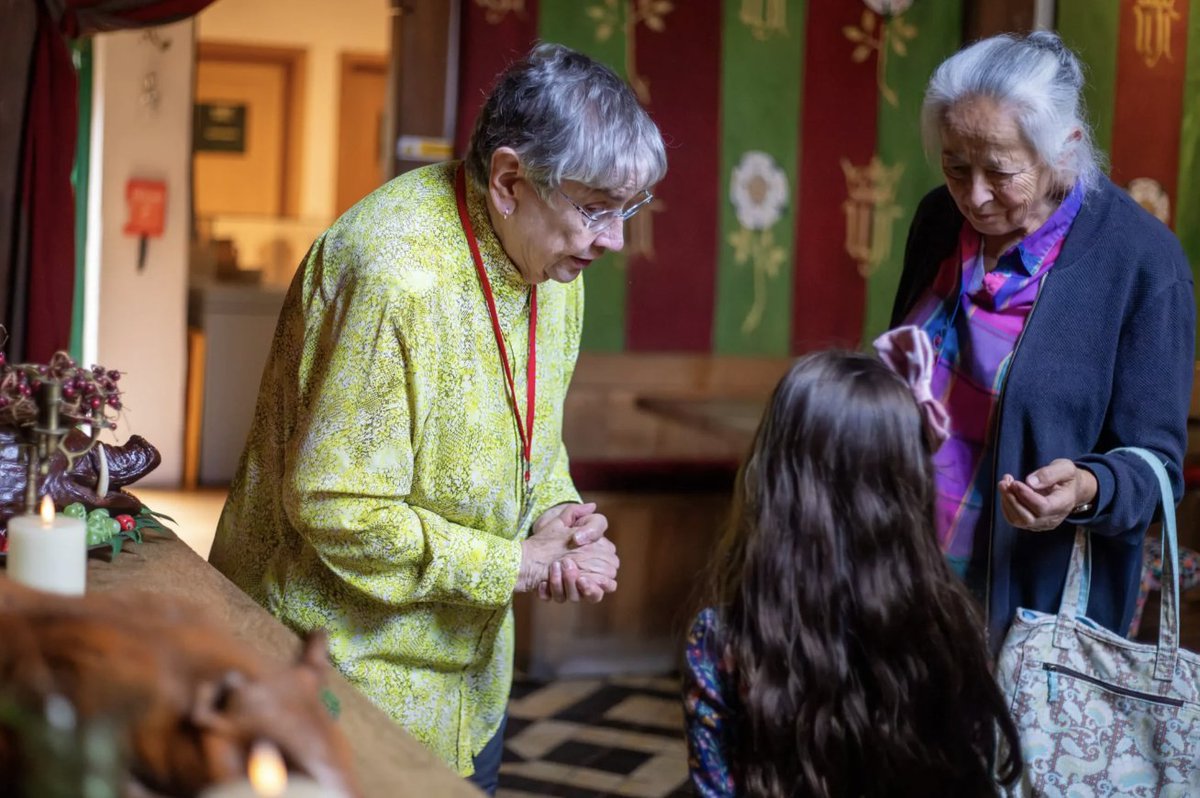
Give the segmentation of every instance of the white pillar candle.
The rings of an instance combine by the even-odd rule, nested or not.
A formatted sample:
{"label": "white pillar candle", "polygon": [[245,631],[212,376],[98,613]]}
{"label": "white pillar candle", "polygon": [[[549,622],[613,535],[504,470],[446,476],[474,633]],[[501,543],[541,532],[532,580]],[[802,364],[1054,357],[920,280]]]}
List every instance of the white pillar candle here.
{"label": "white pillar candle", "polygon": [[308,778],[287,772],[282,756],[274,745],[264,740],[254,742],[249,756],[248,779],[215,785],[204,791],[199,798],[335,798],[334,794],[323,789],[320,785]]}
{"label": "white pillar candle", "polygon": [[200,798],[332,798],[335,793],[327,792],[315,781],[293,774],[289,774],[287,787],[283,787],[283,792],[259,792],[247,778],[240,781],[228,781],[210,787],[200,794]]}
{"label": "white pillar candle", "polygon": [[9,578],[33,588],[68,595],[81,595],[85,592],[87,551],[85,522],[81,519],[55,514],[53,504],[47,495],[43,501],[41,515],[15,515],[7,522],[7,570]]}
{"label": "white pillar candle", "polygon": [[313,780],[290,773],[282,792],[264,792],[257,790],[249,780],[222,783],[209,788],[200,794],[200,798],[266,798],[270,796],[280,798],[334,798],[334,793],[325,790]]}

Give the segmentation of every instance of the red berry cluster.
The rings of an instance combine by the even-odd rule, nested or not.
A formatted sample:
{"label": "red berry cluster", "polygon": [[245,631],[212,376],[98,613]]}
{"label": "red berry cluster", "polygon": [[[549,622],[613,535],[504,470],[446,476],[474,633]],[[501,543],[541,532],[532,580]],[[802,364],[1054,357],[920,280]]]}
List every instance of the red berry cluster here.
{"label": "red berry cluster", "polygon": [[95,365],[90,368],[79,367],[68,354],[60,351],[53,356],[48,364],[9,364],[4,354],[0,352],[0,425],[26,426],[36,422],[38,414],[38,398],[47,382],[57,382],[61,387],[60,414],[67,422],[112,428],[116,425],[110,413],[114,415],[121,410],[120,372]]}

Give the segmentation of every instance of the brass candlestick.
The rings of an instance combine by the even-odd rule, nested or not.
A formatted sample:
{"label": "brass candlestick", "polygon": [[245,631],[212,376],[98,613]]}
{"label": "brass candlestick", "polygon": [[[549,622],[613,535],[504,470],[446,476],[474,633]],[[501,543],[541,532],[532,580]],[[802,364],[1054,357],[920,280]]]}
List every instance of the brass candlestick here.
{"label": "brass candlestick", "polygon": [[33,440],[26,444],[27,458],[27,480],[25,502],[25,514],[36,514],[38,510],[38,480],[49,475],[50,461],[55,452],[62,452],[66,458],[68,471],[76,459],[91,450],[97,442],[102,427],[100,423],[92,423],[90,438],[81,450],[69,450],[63,443],[71,427],[64,427],[61,422],[62,385],[57,379],[44,379],[36,396],[38,411],[37,421],[32,432]]}
{"label": "brass candlestick", "polygon": [[43,382],[37,397],[38,417],[32,433],[33,440],[27,446],[27,479],[25,503],[26,514],[37,514],[38,478],[46,476],[49,472],[49,459],[62,437],[66,436],[67,430],[60,428],[59,406],[61,399],[61,385],[56,381]]}

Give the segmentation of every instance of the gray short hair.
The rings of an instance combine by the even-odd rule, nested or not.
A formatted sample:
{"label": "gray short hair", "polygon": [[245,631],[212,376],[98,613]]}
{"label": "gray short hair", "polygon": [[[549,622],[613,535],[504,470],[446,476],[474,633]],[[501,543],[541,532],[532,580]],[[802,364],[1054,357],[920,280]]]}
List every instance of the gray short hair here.
{"label": "gray short hair", "polygon": [[[1054,32],[1041,31],[1022,36],[1003,34],[979,41],[963,49],[943,62],[934,73],[927,88],[922,109],[922,132],[925,145],[931,156],[939,156],[941,149],[941,127],[948,110],[959,102],[977,96],[986,96],[1014,109],[1020,130],[1045,164],[1053,170],[1057,189],[1068,190],[1079,180],[1088,190],[1098,185],[1103,157],[1095,147],[1081,92],[1084,84],[1083,68],[1078,58]],[[1068,139],[1074,129],[1081,131],[1080,139]]]}
{"label": "gray short hair", "polygon": [[632,186],[643,189],[660,181],[666,173],[665,147],[660,132],[628,86],[612,70],[589,57],[558,44],[541,43],[500,75],[476,121],[465,160],[468,173],[479,186],[486,186],[490,172],[491,158],[498,147],[514,148],[534,185],[545,195],[566,180],[574,180],[600,190],[620,190]]}

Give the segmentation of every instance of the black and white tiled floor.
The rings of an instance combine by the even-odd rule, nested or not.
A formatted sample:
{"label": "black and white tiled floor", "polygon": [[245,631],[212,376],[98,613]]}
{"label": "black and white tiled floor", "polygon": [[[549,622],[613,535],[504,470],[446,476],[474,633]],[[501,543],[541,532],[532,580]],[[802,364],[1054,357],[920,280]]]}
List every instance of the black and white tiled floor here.
{"label": "black and white tiled floor", "polygon": [[542,684],[518,680],[513,687],[497,798],[527,798],[531,796],[562,796],[568,798],[602,798],[606,796],[633,796],[637,798],[672,798],[692,794],[687,781],[686,749],[678,680],[666,678],[617,678],[606,680],[572,680]]}

